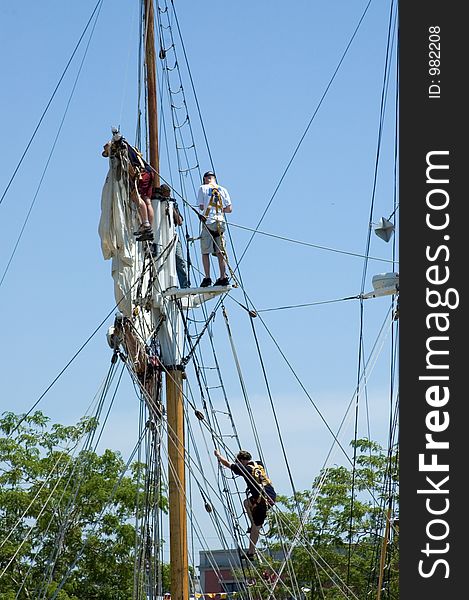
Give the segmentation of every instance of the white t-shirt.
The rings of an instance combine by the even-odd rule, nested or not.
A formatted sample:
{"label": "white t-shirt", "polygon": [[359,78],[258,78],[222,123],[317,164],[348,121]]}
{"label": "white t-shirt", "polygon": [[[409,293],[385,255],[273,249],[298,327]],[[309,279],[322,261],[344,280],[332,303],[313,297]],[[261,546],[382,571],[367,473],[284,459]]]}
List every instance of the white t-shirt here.
{"label": "white t-shirt", "polygon": [[219,185],[216,186],[220,194],[222,207],[217,201],[218,199],[216,194],[212,196],[214,186],[208,184],[204,184],[200,186],[198,193],[198,204],[202,214],[207,218],[206,224],[214,223],[217,221],[224,221],[224,214],[222,208],[224,208],[231,205],[231,200],[228,191],[223,187]]}

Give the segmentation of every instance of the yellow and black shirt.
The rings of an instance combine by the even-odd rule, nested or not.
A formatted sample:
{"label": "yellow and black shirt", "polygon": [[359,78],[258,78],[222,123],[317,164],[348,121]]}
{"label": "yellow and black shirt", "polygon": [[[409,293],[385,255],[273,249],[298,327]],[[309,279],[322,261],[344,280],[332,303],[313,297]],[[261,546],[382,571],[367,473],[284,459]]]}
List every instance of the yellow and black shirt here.
{"label": "yellow and black shirt", "polygon": [[242,476],[245,480],[249,491],[253,499],[257,499],[261,496],[268,496],[274,503],[276,498],[276,493],[273,487],[271,480],[267,477],[265,469],[263,465],[260,461],[251,461],[244,465],[238,462],[230,464],[231,471],[236,475]]}

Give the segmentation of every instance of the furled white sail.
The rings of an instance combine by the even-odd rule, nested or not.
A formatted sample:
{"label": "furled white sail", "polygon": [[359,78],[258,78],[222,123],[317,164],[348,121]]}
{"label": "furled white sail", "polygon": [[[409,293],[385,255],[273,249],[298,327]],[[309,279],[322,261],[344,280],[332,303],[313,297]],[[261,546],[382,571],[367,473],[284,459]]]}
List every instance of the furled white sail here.
{"label": "furled white sail", "polygon": [[103,187],[101,199],[101,215],[98,230],[101,241],[102,254],[105,260],[112,259],[112,276],[114,280],[114,290],[116,303],[121,313],[130,317],[132,312],[131,290],[134,283],[135,271],[136,243],[132,233],[136,226],[133,205],[129,196],[128,174],[123,167],[119,156],[109,156],[109,170]]}

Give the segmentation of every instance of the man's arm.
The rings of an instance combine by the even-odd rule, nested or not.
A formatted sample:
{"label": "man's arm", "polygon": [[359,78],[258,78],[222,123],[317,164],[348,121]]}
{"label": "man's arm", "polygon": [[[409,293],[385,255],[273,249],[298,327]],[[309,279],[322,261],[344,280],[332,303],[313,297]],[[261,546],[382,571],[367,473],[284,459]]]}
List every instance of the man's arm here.
{"label": "man's arm", "polygon": [[224,466],[228,468],[231,468],[231,464],[226,458],[222,456],[218,450],[217,448],[214,452],[215,455],[220,463]]}
{"label": "man's arm", "polygon": [[200,187],[198,191],[198,197],[197,197],[199,208],[202,212],[204,209],[205,203],[203,189],[202,191],[202,187]]}
{"label": "man's arm", "polygon": [[231,213],[232,211],[232,204],[230,196],[226,188],[222,188],[223,190],[222,194],[223,198],[223,212],[226,213]]}
{"label": "man's arm", "polygon": [[182,225],[183,221],[183,218],[176,204],[174,206],[174,218],[175,224],[179,226]]}

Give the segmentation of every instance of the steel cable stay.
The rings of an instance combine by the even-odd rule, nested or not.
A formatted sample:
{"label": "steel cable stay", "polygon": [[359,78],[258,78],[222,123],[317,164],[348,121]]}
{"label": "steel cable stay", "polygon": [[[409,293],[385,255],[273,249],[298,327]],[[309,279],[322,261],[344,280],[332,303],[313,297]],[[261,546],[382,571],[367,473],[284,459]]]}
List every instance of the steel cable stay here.
{"label": "steel cable stay", "polygon": [[[181,492],[185,495],[184,488],[184,487],[179,480],[177,475],[174,471],[174,470],[168,455],[168,461],[169,469],[172,470],[173,474]],[[190,457],[186,456],[184,458],[186,466],[190,469],[191,468],[189,465],[190,461]],[[282,584],[285,588],[285,589],[290,592],[293,591],[289,589],[287,585],[282,582]],[[262,578],[260,572],[256,569],[258,568],[254,568],[258,576]],[[186,511],[188,505],[186,501]],[[269,589],[266,585],[266,589],[268,590]]]}
{"label": "steel cable stay", "polygon": [[[111,504],[126,472],[128,471],[140,444],[143,442],[143,435],[138,439],[134,448],[130,454],[129,458],[112,490],[108,501],[103,508],[100,513],[94,524],[90,526],[89,534],[90,536],[101,521],[106,511]],[[51,595],[51,600],[56,600],[57,596],[70,575],[78,563],[84,551],[89,539],[89,535],[83,542],[79,551],[59,583],[52,596]]]}
{"label": "steel cable stay", "polygon": [[[303,517],[306,522],[307,518],[312,509],[314,502],[314,497],[312,497],[310,501],[309,505],[305,511],[304,510]],[[301,535],[301,527],[299,527],[296,535],[292,543],[291,548],[291,553],[295,546],[299,543]],[[325,468],[332,450],[335,444],[333,444],[325,461],[323,471]],[[326,473],[324,471],[323,476],[323,480],[324,482]],[[353,397],[349,405],[349,410],[353,401]],[[346,454],[347,459],[352,462],[348,455]],[[339,430],[341,429],[344,422],[343,420]],[[312,548],[315,553],[316,551]]]}
{"label": "steel cable stay", "polygon": [[[222,475],[223,484],[219,484],[220,495],[224,492],[226,493],[226,503],[223,505],[226,512],[227,518],[232,523],[234,539],[237,546],[241,546],[240,541],[238,536],[239,526],[236,519],[232,502],[230,497],[227,493],[228,491],[224,475]],[[204,401],[204,408],[209,422],[210,424],[210,414],[212,414],[218,430],[218,441],[214,435],[213,435],[214,426],[210,425],[212,431],[212,435],[211,435],[213,447],[224,447],[223,434],[216,418],[216,411],[212,405],[207,384],[205,386],[210,406],[210,412]],[[199,384],[201,396],[204,398],[204,391],[201,382],[198,365],[196,363],[196,370],[197,380]],[[211,453],[208,449],[206,441],[205,442],[209,463],[212,467],[212,471],[214,471],[211,458]],[[234,422],[231,413],[230,415],[231,421],[234,428]],[[237,439],[237,431],[234,429],[235,436]]]}
{"label": "steel cable stay", "polygon": [[[138,595],[146,577],[151,590],[155,589],[154,581],[161,581],[161,559],[151,560],[152,555],[157,557],[161,550],[159,520],[160,514],[159,497],[162,492],[161,461],[159,437],[153,434],[156,425],[152,424],[151,428],[145,425],[146,466],[142,506],[140,507],[141,513],[140,524],[136,523],[135,535],[136,534],[134,565],[134,580],[136,584],[133,589]],[[141,432],[143,429],[143,417],[142,419]]]}
{"label": "steel cable stay", "polygon": [[[33,209],[40,191],[51,160],[66,118],[84,64],[97,22],[99,15],[98,11],[88,39],[82,59],[80,64],[67,102],[50,151],[48,156],[28,210],[9,258],[0,281],[0,287],[1,287],[10,267],[19,245]],[[8,188],[12,182],[12,179],[8,185]],[[35,135],[36,130],[33,135]]]}
{"label": "steel cable stay", "polygon": [[[193,463],[193,459],[189,456],[188,455],[183,457],[189,472],[193,472],[193,470],[191,467],[191,460]],[[197,466],[200,470],[203,477],[203,469],[201,465],[197,465]]]}
{"label": "steel cable stay", "polygon": [[[206,496],[202,491],[199,482],[197,482],[207,511],[209,514],[215,529],[218,533],[218,538],[223,549],[228,550],[230,547],[223,532],[217,510],[213,510],[213,502],[209,502],[211,499],[209,489]],[[240,548],[240,543],[236,528],[237,520],[232,503],[228,495],[225,495],[228,502],[223,504],[227,521],[231,523],[232,530],[230,532],[236,545]],[[231,559],[231,557],[228,553],[228,558],[231,569],[236,575],[236,570],[237,566]],[[218,482],[218,492],[221,498],[226,492]],[[207,451],[207,455],[209,455],[207,444],[204,436],[203,436]],[[202,469],[201,465],[201,461],[198,455],[199,468]],[[206,551],[212,556],[211,550],[205,547]],[[188,427],[189,431],[190,423],[188,420]],[[219,572],[218,565],[215,570]],[[193,446],[196,448],[195,440]],[[193,439],[192,432],[191,433],[192,440]],[[211,510],[207,510],[209,506]],[[219,579],[221,582],[221,578],[219,575]]]}
{"label": "steel cable stay", "polygon": [[266,206],[258,222],[254,232],[250,238],[239,259],[234,270],[238,270],[241,262],[250,246],[258,228],[259,228],[267,213],[297,154],[321,106],[352,44],[371,4],[372,0],[369,0],[363,11],[356,27],[325,89],[304,131],[275,188],[273,193]]}
{"label": "steel cable stay", "polygon": [[[391,520],[391,515],[394,514],[397,490],[398,484],[396,480],[395,467],[398,463],[398,440],[397,436],[398,426],[398,393],[394,403],[394,387],[395,363],[397,359],[397,338],[393,345],[394,350],[391,361],[391,386],[389,396],[390,403],[389,418],[389,432],[386,470],[383,478],[379,509],[380,519],[376,525],[374,534],[377,540],[380,532],[390,530],[392,525]],[[378,560],[379,549],[376,546],[376,554],[374,562],[370,566],[370,577],[369,586],[372,586],[371,575],[375,575],[376,565],[383,562],[387,549],[387,534],[385,533],[381,550],[381,561]],[[384,572],[384,568],[378,573],[378,589],[381,589]],[[387,573],[388,581],[391,575],[389,564]]]}
{"label": "steel cable stay", "polygon": [[[96,327],[61,370],[58,374],[40,395],[27,412],[23,414],[21,418],[13,429],[8,433],[7,438],[11,437],[21,424],[31,413],[37,406],[71,365],[84,349],[118,307],[120,303],[116,303],[103,319]],[[121,302],[123,302],[130,294],[133,288],[138,284],[139,280],[137,279],[128,290]],[[142,278],[146,273],[142,273]]]}
{"label": "steel cable stay", "polygon": [[[96,411],[95,420],[96,426],[89,432],[87,441],[82,451],[83,460],[79,463],[77,475],[72,472],[66,486],[73,479],[71,494],[63,513],[60,518],[61,524],[57,531],[56,538],[56,542],[48,561],[48,565],[43,576],[43,587],[39,591],[38,600],[46,596],[48,586],[51,582],[56,564],[59,558],[66,532],[70,525],[72,512],[76,509],[76,500],[83,482],[86,478],[86,472],[87,456],[88,452],[96,453],[102,433],[105,427],[120,384],[123,376],[124,369],[122,368],[113,394],[99,434],[98,439],[94,443],[94,437],[98,428],[100,416],[103,409],[105,400],[107,395],[107,389],[103,394]],[[56,512],[59,510],[60,502],[56,507]],[[60,500],[64,497],[66,490],[65,489]],[[53,518],[55,513],[52,513],[51,518]]]}
{"label": "steel cable stay", "polygon": [[[44,533],[45,537],[53,523],[54,516],[58,511],[69,486],[72,481],[72,491],[77,485],[81,485],[81,482],[84,478],[83,466],[86,459],[86,454],[90,449],[97,426],[99,422],[99,416],[102,410],[104,399],[109,389],[112,380],[115,374],[111,372],[115,368],[113,364],[108,373],[95,414],[92,418],[96,425],[90,430],[84,432],[82,437],[87,437],[80,451],[82,458],[78,457],[69,474],[60,498],[56,502],[47,526]],[[63,481],[68,470],[68,463],[64,468],[63,474],[58,476],[57,482],[43,506],[45,507],[49,502],[57,486]],[[33,563],[32,562],[29,568],[18,591],[18,595],[22,590],[26,583],[32,569]],[[39,554],[42,547],[39,542],[34,555],[35,559]],[[65,511],[73,506],[73,499],[70,499]],[[56,562],[50,557],[47,564],[52,565]],[[57,535],[61,535],[64,526],[58,530]],[[81,439],[77,440],[76,449],[77,449]],[[30,531],[34,528],[34,524],[32,524]],[[60,458],[64,459],[63,453]],[[25,542],[29,534],[24,539]],[[77,470],[79,474],[77,477]],[[104,428],[105,422],[102,427]]]}
{"label": "steel cable stay", "polygon": [[[226,310],[223,305],[223,313],[230,343],[238,374],[246,406],[251,423],[252,430],[254,434],[258,452],[265,464],[265,459],[263,456],[260,440],[255,423],[252,411],[247,394],[245,383],[241,371],[239,362],[230,327]],[[275,511],[274,513],[274,518],[276,523],[280,528],[280,524]],[[285,547],[282,536],[279,537],[285,554]],[[297,495],[294,489],[294,497]]]}
{"label": "steel cable stay", "polygon": [[[268,395],[277,429],[277,432],[281,446],[288,474],[292,488],[293,496],[297,509],[299,518],[301,524],[301,510],[297,500],[297,494],[287,456],[285,447],[280,429],[277,415],[271,394],[264,363],[262,357],[258,340],[253,323],[252,317],[251,322],[255,339],[256,347],[259,357]],[[225,322],[233,354],[238,371],[239,378],[242,383],[243,395],[245,392],[245,388],[236,351],[230,326],[229,325],[227,313],[223,305],[223,314],[225,318]],[[257,448],[262,460],[266,464],[265,459],[263,455],[259,437],[253,421],[252,414],[246,394],[245,397],[246,403],[256,437]],[[283,538],[280,536],[281,545],[284,550],[284,545]],[[274,512],[274,517],[278,526],[279,524],[276,518],[276,512]]]}
{"label": "steel cable stay", "polygon": [[0,198],[0,204],[2,203],[17,174],[26,155],[44,119],[51,105],[54,98],[57,93],[66,74],[72,62],[74,57],[78,50],[84,37],[94,18],[95,18],[95,23],[92,29],[94,30],[103,2],[103,0],[98,0],[88,20],[84,29],[81,34],[77,43],[54,89],[52,94],[47,103],[36,126],[16,167],[7,185]]}
{"label": "steel cable stay", "polygon": [[332,304],[347,301],[360,299],[360,294],[355,296],[351,296],[328,300],[319,301],[308,303],[299,304],[286,306],[275,307],[257,310],[255,314],[261,313],[292,309],[309,307],[323,305],[328,304]]}
{"label": "steel cable stay", "polygon": [[[324,467],[327,465],[333,448],[337,444],[344,456],[351,465],[353,464],[345,449],[339,441],[338,437],[344,425],[346,419],[356,395],[360,389],[361,382],[364,377],[363,373],[354,391],[336,433],[330,427],[325,418],[293,368],[290,362],[280,347],[278,343],[261,317],[259,317],[271,339],[284,360],[306,396],[332,436],[334,441],[324,462]],[[379,331],[373,347],[373,350],[368,359],[367,368],[371,361],[372,365],[376,364],[377,359],[384,343],[383,337],[386,335],[388,330],[386,325],[391,313],[391,309],[389,309],[386,315]],[[392,322],[387,327],[392,328]],[[369,372],[372,372],[372,367],[369,367]],[[382,346],[377,346],[379,341]]]}
{"label": "steel cable stay", "polygon": [[[71,448],[65,447],[59,455],[55,464],[49,473],[42,482],[34,497],[30,502],[28,506],[9,531],[8,535],[0,543],[0,549],[5,544],[20,524],[39,495],[41,491],[48,482],[55,470],[61,460],[63,459],[64,455],[73,457],[75,451],[77,451],[81,438],[79,438]],[[115,373],[114,365],[111,366],[102,385],[104,391],[107,389]],[[91,404],[83,417],[85,419],[91,407]],[[105,395],[106,391],[100,392]],[[84,431],[83,437],[87,434]],[[59,475],[59,479],[63,478]]]}
{"label": "steel cable stay", "polygon": [[[26,573],[23,578],[23,580],[15,598],[16,600],[26,584],[33,567],[34,561],[38,557],[42,547],[39,543],[34,554],[34,559],[31,563]],[[66,483],[63,491],[61,497],[57,500],[55,511],[60,507],[61,502],[76,471],[81,465],[80,461],[75,463]],[[53,515],[52,515],[46,528],[44,532],[45,537],[53,523]],[[90,433],[87,434],[88,438],[85,446],[84,447],[85,449],[89,447]],[[102,394],[105,395],[107,391],[103,391]],[[106,379],[109,381],[109,373]],[[107,386],[106,384],[103,389],[106,390]]]}
{"label": "steel cable stay", "polygon": [[269,237],[283,241],[316,249],[323,250],[330,252],[352,256],[359,258],[367,258],[365,259],[394,264],[398,264],[398,261],[393,260],[380,257],[376,257],[355,252],[340,249],[304,241],[263,231],[238,224],[230,222],[230,226],[236,228],[248,231],[253,231],[258,235]]}
{"label": "steel cable stay", "polygon": [[[397,21],[397,10],[394,12],[394,0],[390,5],[385,62],[383,70],[383,81],[381,91],[380,109],[376,151],[369,215],[369,223],[372,224],[378,176],[384,122],[386,114],[388,83],[390,78],[391,63],[390,59],[394,38],[394,27]],[[357,450],[359,403],[359,395],[357,392],[355,407],[354,439],[353,454],[352,483],[349,524],[349,536],[347,568],[347,582],[349,582],[351,574],[351,562],[353,531],[353,514],[355,499],[355,485]],[[362,361],[365,355],[364,340],[364,311],[363,300],[360,300],[360,323],[358,345],[357,370],[357,390],[361,377],[366,378],[366,369],[364,366],[362,371]],[[361,288],[361,292],[364,292],[369,260],[365,259],[363,264]],[[371,243],[371,227],[368,227],[364,254],[368,257]],[[395,130],[397,133],[397,112],[395,118]],[[367,389],[365,384],[365,403]]]}
{"label": "steel cable stay", "polygon": [[[184,458],[184,462],[185,460],[187,466],[188,462],[190,462],[191,458],[190,456],[189,456],[185,457]],[[202,469],[201,465],[199,468]]]}
{"label": "steel cable stay", "polygon": [[[306,539],[305,542],[305,546],[307,550],[308,548],[309,542],[310,541]],[[292,575],[293,580],[295,576],[293,572]],[[314,559],[314,556],[313,557]]]}
{"label": "steel cable stay", "polygon": [[[307,395],[310,399],[312,402],[312,400],[306,390],[302,385],[301,382],[298,377],[297,377],[290,364],[287,360],[283,353],[270,332],[269,333],[269,334],[272,338],[277,346],[283,357],[287,362],[287,363],[292,371],[294,373],[295,377],[303,388],[303,389]],[[337,437],[343,425],[344,421],[343,421],[336,436],[335,437],[336,440],[340,447],[340,443],[338,441]],[[333,445],[325,461],[325,465],[326,465],[334,445]],[[343,451],[348,460],[351,462],[347,454],[343,448],[342,449]],[[377,347],[377,343],[381,335],[379,335],[374,347],[376,349]],[[350,402],[348,411],[353,401],[353,396]],[[372,355],[369,360],[370,362],[373,357]],[[382,329],[383,332],[384,327],[384,323]],[[316,406],[313,404],[317,410],[318,410]],[[384,344],[384,341],[381,343]],[[265,322],[264,325],[266,327]],[[378,354],[379,352],[375,353]]]}

